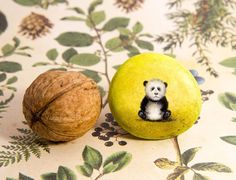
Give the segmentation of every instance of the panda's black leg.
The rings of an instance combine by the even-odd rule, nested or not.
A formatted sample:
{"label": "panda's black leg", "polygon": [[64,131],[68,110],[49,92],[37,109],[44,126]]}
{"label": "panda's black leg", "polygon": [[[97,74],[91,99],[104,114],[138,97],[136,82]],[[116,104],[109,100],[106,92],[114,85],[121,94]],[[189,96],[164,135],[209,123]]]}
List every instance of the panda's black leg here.
{"label": "panda's black leg", "polygon": [[139,117],[145,120],[146,119],[146,115],[141,109],[138,113]]}
{"label": "panda's black leg", "polygon": [[171,113],[172,112],[168,110],[164,112],[163,119],[168,119],[170,117]]}

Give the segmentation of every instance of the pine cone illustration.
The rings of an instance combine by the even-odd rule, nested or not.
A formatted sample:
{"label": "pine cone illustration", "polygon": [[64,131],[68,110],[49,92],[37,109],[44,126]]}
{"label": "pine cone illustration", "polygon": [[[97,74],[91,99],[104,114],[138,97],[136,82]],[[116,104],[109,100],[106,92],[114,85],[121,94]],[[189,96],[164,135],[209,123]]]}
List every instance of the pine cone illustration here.
{"label": "pine cone illustration", "polygon": [[128,13],[128,12],[136,10],[141,7],[141,6],[144,1],[145,0],[116,0],[115,4],[120,8],[121,8]]}
{"label": "pine cone illustration", "polygon": [[31,14],[23,19],[20,25],[20,29],[19,33],[23,33],[22,34],[27,36],[30,38],[35,39],[42,36],[47,34],[48,32],[49,34],[49,29],[52,28],[53,24],[49,21],[49,19],[42,15],[32,12]]}

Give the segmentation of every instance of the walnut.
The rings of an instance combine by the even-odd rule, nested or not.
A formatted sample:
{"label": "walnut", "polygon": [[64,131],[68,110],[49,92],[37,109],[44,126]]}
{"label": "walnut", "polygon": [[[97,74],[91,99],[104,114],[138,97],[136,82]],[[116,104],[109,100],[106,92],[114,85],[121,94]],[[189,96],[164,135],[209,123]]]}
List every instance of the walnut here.
{"label": "walnut", "polygon": [[48,71],[38,76],[28,88],[25,93],[23,101],[23,112],[28,124],[35,133],[44,138],[53,141],[69,141],[81,136],[87,132],[92,127],[93,127],[101,112],[101,98],[99,90],[95,82],[81,73],[69,71]]}

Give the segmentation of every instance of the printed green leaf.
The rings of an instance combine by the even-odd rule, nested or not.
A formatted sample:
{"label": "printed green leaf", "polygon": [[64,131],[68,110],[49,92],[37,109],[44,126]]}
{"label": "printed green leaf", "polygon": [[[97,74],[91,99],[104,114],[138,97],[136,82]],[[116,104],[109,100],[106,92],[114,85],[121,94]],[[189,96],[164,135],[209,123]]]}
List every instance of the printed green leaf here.
{"label": "printed green leaf", "polygon": [[7,84],[9,84],[7,85],[15,83],[17,81],[17,77],[15,76],[12,77],[7,80]]}
{"label": "printed green leaf", "polygon": [[200,149],[200,147],[197,147],[189,149],[182,154],[182,159],[183,163],[187,166],[187,164],[191,161],[192,161],[195,156],[195,155]]}
{"label": "printed green leaf", "polygon": [[135,42],[138,46],[139,47],[143,49],[146,49],[151,51],[154,50],[154,46],[149,42],[142,40],[135,40]]}
{"label": "printed green leaf", "polygon": [[97,25],[104,21],[105,19],[105,12],[103,11],[99,11],[97,12],[93,12],[89,15],[87,20],[86,21],[87,26],[91,28],[92,27],[95,25]]}
{"label": "printed green leaf", "polygon": [[68,168],[63,166],[59,166],[57,174],[57,180],[75,180],[77,179],[76,176],[72,170]]}
{"label": "printed green leaf", "polygon": [[82,9],[78,7],[73,7],[75,8],[69,8],[69,10],[72,10],[79,14],[83,14],[84,16],[85,13]]}
{"label": "printed green leaf", "polygon": [[91,66],[97,64],[100,60],[101,59],[97,56],[93,54],[85,53],[81,53],[83,54],[74,55],[71,59],[70,57],[70,61],[71,63],[83,66]]}
{"label": "printed green leaf", "polygon": [[7,177],[6,180],[18,180],[15,178],[11,178]]}
{"label": "printed green leaf", "polygon": [[165,53],[167,54],[163,54],[166,55],[170,57],[175,58],[177,56],[175,54],[171,54]]}
{"label": "printed green leaf", "polygon": [[102,163],[102,157],[101,153],[97,150],[89,146],[85,146],[85,147],[82,154],[83,158],[84,161],[93,167],[93,168],[98,170],[100,167]]}
{"label": "printed green leaf", "polygon": [[226,93],[222,93],[218,95],[218,99],[222,105],[223,105],[227,108],[231,110],[234,110],[234,106],[232,105],[236,104],[236,93],[228,92],[224,92]]}
{"label": "printed green leaf", "polygon": [[18,71],[22,70],[22,67],[19,63],[7,61],[1,61],[0,64],[0,71],[3,72],[10,73],[14,73]]}
{"label": "printed green leaf", "polygon": [[31,47],[27,46],[23,46],[17,49],[20,50],[33,49]]}
{"label": "printed green leaf", "polygon": [[154,161],[154,162],[157,167],[163,169],[172,169],[177,167],[178,165],[178,163],[174,161],[170,161],[169,159],[165,158],[160,158]]}
{"label": "printed green leaf", "polygon": [[122,152],[118,152],[114,153],[107,158],[104,163],[103,166],[104,167],[109,164],[111,164],[109,163],[118,164],[117,168],[114,169],[113,172],[120,170],[126,166],[127,165],[128,165],[131,160],[132,156],[131,154],[124,151],[120,151]]}
{"label": "printed green leaf", "polygon": [[5,15],[0,11],[0,35],[5,31],[8,26],[7,20]]}
{"label": "printed green leaf", "polygon": [[211,180],[209,178],[198,173],[194,173],[193,180]]}
{"label": "printed green leaf", "polygon": [[138,35],[141,37],[144,37],[153,38],[153,35],[152,35],[148,33],[146,33]]}
{"label": "printed green leaf", "polygon": [[41,3],[41,0],[15,0],[13,1],[21,5],[28,6],[32,6],[37,5]]}
{"label": "printed green leaf", "polygon": [[63,51],[62,58],[67,62],[69,62],[70,58],[77,54],[78,54],[76,50],[74,48],[71,48],[67,49],[64,53]]}
{"label": "printed green leaf", "polygon": [[231,121],[234,122],[236,122],[236,117],[232,117]]}
{"label": "printed green leaf", "polygon": [[[3,96],[4,95],[3,90],[0,89],[0,96]],[[0,112],[1,112],[1,111],[0,110]]]}
{"label": "printed green leaf", "polygon": [[19,180],[34,180],[34,179],[25,175],[21,173],[19,173]]}
{"label": "printed green leaf", "polygon": [[125,47],[124,47],[128,52],[129,50],[129,52],[128,56],[131,57],[141,53],[139,52],[138,48],[134,47],[136,46],[129,45]]}
{"label": "printed green leaf", "polygon": [[111,19],[104,25],[103,30],[106,31],[112,31],[120,27],[127,27],[129,23],[129,19],[128,18],[120,17],[116,17]]}
{"label": "printed green leaf", "polygon": [[58,54],[58,51],[54,48],[55,49],[50,49],[46,54],[46,55],[48,58],[48,59],[53,61],[57,58]]}
{"label": "printed green leaf", "polygon": [[31,57],[31,55],[27,53],[23,52],[14,52],[14,54],[17,54],[22,56]]}
{"label": "printed green leaf", "polygon": [[63,71],[67,71],[67,69],[65,68],[53,68],[48,71],[59,71],[57,70]]}
{"label": "printed green leaf", "polygon": [[192,166],[190,167],[193,168],[194,170],[205,171],[210,171],[221,172],[230,173],[233,171],[230,168],[223,164],[214,162],[206,162],[204,163],[199,163],[195,164]]}
{"label": "printed green leaf", "polygon": [[81,47],[90,46],[93,42],[93,37],[86,33],[74,32],[67,32],[60,34],[56,39],[56,41],[60,44],[64,46],[70,46]]}
{"label": "printed green leaf", "polygon": [[132,33],[131,32],[129,29],[120,27],[119,29],[118,27],[118,30],[121,35],[128,36]]}
{"label": "printed green leaf", "polygon": [[97,83],[101,81],[102,79],[98,74],[97,72],[89,70],[85,70],[80,73],[82,73],[88,77],[92,79]]}
{"label": "printed green leaf", "polygon": [[101,95],[103,98],[106,94],[106,92],[103,87],[99,86],[98,87]]}
{"label": "printed green leaf", "polygon": [[57,180],[57,174],[55,173],[47,173],[45,174],[44,174],[40,176],[42,180]]}
{"label": "printed green leaf", "polygon": [[118,168],[118,164],[113,164],[111,161],[110,163],[105,166],[104,166],[103,170],[103,174],[107,174],[111,172],[113,172]]}
{"label": "printed green leaf", "polygon": [[103,2],[103,0],[94,0],[90,5],[88,9],[89,14],[94,11],[97,6],[102,4]]}
{"label": "printed green leaf", "polygon": [[120,38],[113,38],[109,40],[105,43],[105,47],[111,51],[114,52],[119,52],[123,50],[124,49],[120,46],[122,46],[122,42]]}
{"label": "printed green leaf", "polygon": [[143,25],[139,22],[137,22],[133,27],[132,29],[135,34],[136,34],[142,31],[143,29]]}
{"label": "printed green leaf", "polygon": [[117,70],[118,70],[118,68],[122,65],[114,65],[113,68]]}
{"label": "printed green leaf", "polygon": [[15,47],[9,44],[7,44],[3,46],[1,50],[2,50],[2,54],[5,56],[9,56],[10,55],[14,52],[15,48]]}
{"label": "printed green leaf", "polygon": [[176,180],[181,177],[190,170],[189,169],[188,167],[178,166],[180,167],[175,168],[174,172],[168,175],[167,180]]}
{"label": "printed green leaf", "polygon": [[14,45],[15,49],[16,48],[20,45],[20,41],[19,38],[15,37],[14,36],[13,40],[15,44]]}
{"label": "printed green leaf", "polygon": [[46,62],[38,62],[32,65],[34,67],[41,66],[52,65],[50,63]]}
{"label": "printed green leaf", "polygon": [[236,145],[236,136],[223,136],[225,137],[220,137],[222,140],[226,142],[231,144]]}
{"label": "printed green leaf", "polygon": [[80,173],[81,174],[87,177],[91,177],[91,176],[93,172],[93,167],[89,164],[85,162],[84,165],[82,165],[76,166],[76,168]]}
{"label": "printed green leaf", "polygon": [[86,19],[80,17],[74,16],[69,16],[61,18],[61,20],[65,20],[74,21],[85,21]]}
{"label": "printed green leaf", "polygon": [[220,64],[226,67],[235,68],[236,68],[236,57],[232,57],[228,58],[220,62]]}
{"label": "printed green leaf", "polygon": [[6,73],[1,73],[0,76],[0,82],[4,81],[5,80],[7,76],[6,77]]}
{"label": "printed green leaf", "polygon": [[14,87],[8,86],[7,89],[12,90],[16,92],[18,90]]}

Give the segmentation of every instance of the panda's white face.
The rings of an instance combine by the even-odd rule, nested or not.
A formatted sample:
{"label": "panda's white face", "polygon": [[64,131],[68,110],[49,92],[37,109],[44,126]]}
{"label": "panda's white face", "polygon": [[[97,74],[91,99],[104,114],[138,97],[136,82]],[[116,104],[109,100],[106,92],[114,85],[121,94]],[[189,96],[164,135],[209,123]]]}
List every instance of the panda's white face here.
{"label": "panda's white face", "polygon": [[145,88],[146,96],[150,99],[154,101],[157,101],[161,99],[165,96],[166,90],[166,86],[163,81],[157,79],[153,79],[153,80],[148,81],[145,86]]}

